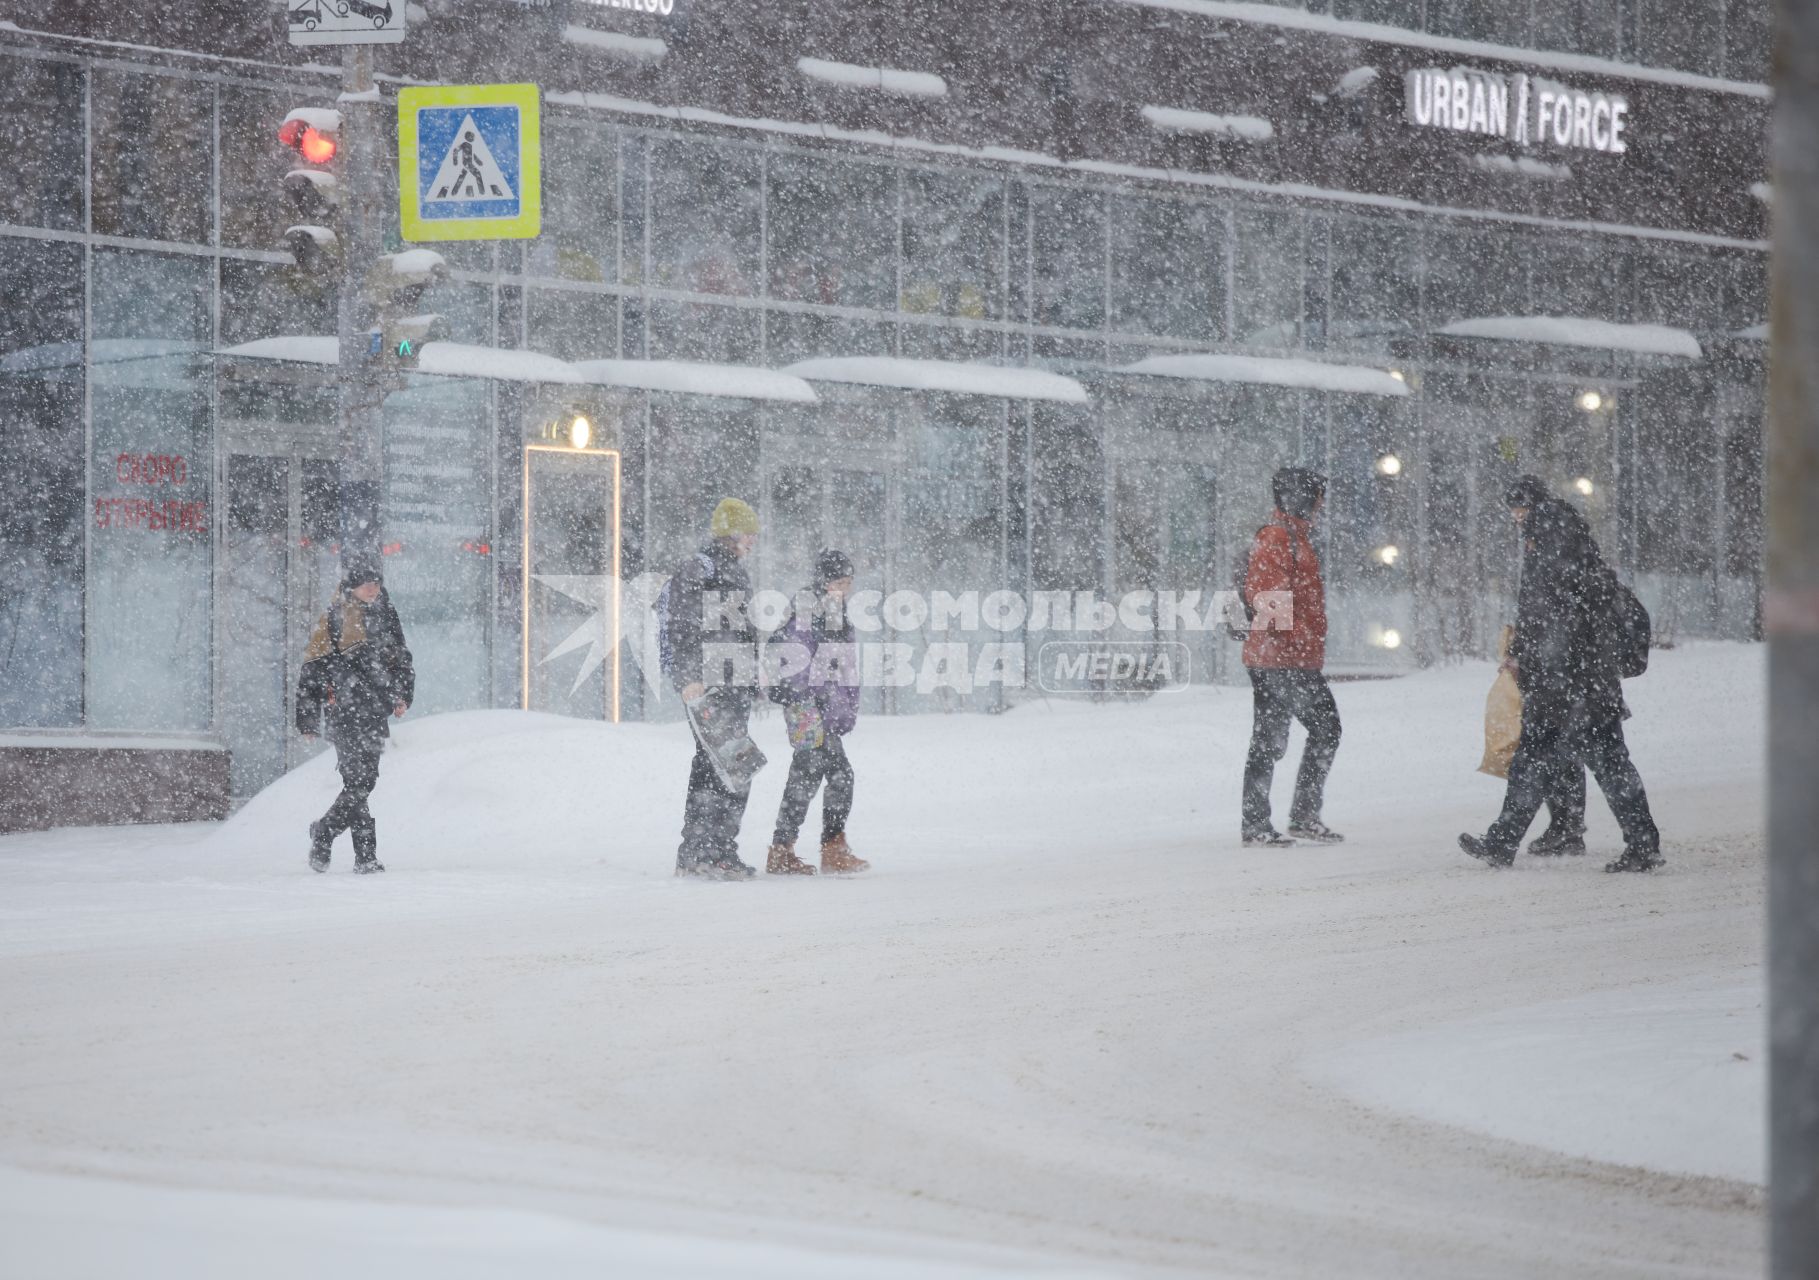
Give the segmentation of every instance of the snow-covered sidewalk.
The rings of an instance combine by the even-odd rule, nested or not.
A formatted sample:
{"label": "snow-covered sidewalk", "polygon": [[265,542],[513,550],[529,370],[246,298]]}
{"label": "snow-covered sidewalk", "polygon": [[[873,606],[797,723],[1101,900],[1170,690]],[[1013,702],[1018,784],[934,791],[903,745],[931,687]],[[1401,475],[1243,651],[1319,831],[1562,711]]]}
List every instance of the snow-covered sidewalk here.
{"label": "snow-covered sidewalk", "polygon": [[[1501,785],[1477,774],[1486,666],[1337,687],[1346,727],[1326,816],[1351,838],[1337,849],[1240,850],[1235,801],[1248,727],[1248,692],[1206,689],[1132,705],[1032,704],[1005,716],[866,720],[848,744],[860,778],[851,838],[877,869],[865,878],[714,885],[669,876],[689,747],[684,730],[483,712],[404,723],[375,798],[387,876],[307,873],[302,829],[336,787],[326,757],[294,772],[221,827],[62,831],[0,840],[0,1275],[241,1275],[264,1255],[263,1274],[435,1275],[1112,1274],[1431,1276],[1759,1274],[1760,1001],[1762,653],[1716,645],[1657,654],[1650,675],[1629,684],[1631,739],[1668,844],[1661,875],[1603,876],[1616,828],[1595,798],[1592,856],[1492,872],[1458,854],[1453,837],[1489,823]],[[760,858],[783,780],[776,763],[757,787],[744,829],[749,858]],[[782,728],[770,719],[756,733],[780,765]]]}

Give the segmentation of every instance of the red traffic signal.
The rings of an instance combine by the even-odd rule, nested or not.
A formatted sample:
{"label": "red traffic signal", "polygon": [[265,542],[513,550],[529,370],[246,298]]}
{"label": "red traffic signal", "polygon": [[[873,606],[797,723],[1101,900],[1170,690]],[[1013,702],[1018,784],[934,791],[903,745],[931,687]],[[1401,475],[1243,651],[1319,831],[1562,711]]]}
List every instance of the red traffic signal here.
{"label": "red traffic signal", "polygon": [[305,161],[319,165],[326,164],[334,158],[338,144],[333,133],[322,131],[300,119],[294,117],[286,120],[279,130],[279,139],[282,144],[299,152]]}

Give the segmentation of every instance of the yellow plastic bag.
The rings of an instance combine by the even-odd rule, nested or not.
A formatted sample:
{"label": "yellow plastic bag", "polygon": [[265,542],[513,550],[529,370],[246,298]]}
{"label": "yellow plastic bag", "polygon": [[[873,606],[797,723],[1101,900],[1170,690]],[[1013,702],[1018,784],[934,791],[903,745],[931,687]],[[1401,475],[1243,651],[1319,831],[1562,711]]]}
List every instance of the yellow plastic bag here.
{"label": "yellow plastic bag", "polygon": [[[1478,771],[1500,778],[1506,778],[1520,738],[1522,723],[1522,698],[1514,674],[1506,669],[1500,669],[1487,697],[1484,728],[1485,744],[1484,753]],[[1498,647],[1500,660],[1506,657],[1513,630],[1507,626],[1503,630]]]}

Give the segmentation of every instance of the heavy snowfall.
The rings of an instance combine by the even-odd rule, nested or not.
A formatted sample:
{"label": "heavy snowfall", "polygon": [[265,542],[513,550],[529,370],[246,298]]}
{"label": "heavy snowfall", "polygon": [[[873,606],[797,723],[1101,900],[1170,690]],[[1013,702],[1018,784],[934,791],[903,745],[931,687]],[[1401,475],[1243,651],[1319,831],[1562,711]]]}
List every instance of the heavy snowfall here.
{"label": "heavy snowfall", "polygon": [[[1621,841],[1594,788],[1588,855],[1486,869],[1453,843],[1494,815],[1502,784],[1476,773],[1490,663],[1334,686],[1347,730],[1324,810],[1345,845],[1242,849],[1233,816],[1250,723],[1249,691],[1203,687],[1128,705],[1036,701],[1007,715],[870,718],[851,737],[860,784],[850,835],[867,875],[702,883],[670,874],[689,738],[681,725],[606,725],[506,711],[403,720],[373,802],[389,872],[355,878],[344,842],[325,876],[304,869],[304,827],[335,794],[330,756],[292,772],[221,825],[74,830],[0,837],[0,1272],[10,1276],[855,1276],[1139,1275],[1423,1277],[1758,1275],[1763,1262],[1762,650],[1713,643],[1658,652],[1647,676],[1626,683],[1631,750],[1648,781],[1668,865],[1648,876],[1602,874]],[[774,767],[755,784],[742,843],[762,846],[782,783]],[[784,729],[773,715],[753,730],[778,755]]]}

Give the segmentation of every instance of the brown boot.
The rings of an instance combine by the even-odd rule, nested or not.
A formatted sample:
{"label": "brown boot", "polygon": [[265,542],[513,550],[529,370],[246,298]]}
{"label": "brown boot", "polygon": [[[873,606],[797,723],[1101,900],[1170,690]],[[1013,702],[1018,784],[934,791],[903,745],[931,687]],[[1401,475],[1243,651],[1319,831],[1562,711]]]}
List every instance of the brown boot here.
{"label": "brown boot", "polygon": [[797,858],[791,845],[771,845],[767,853],[766,873],[772,875],[815,875],[815,868]]}
{"label": "brown boot", "polygon": [[824,874],[857,874],[869,869],[870,863],[853,855],[844,835],[840,835],[823,843],[821,849],[821,869]]}

